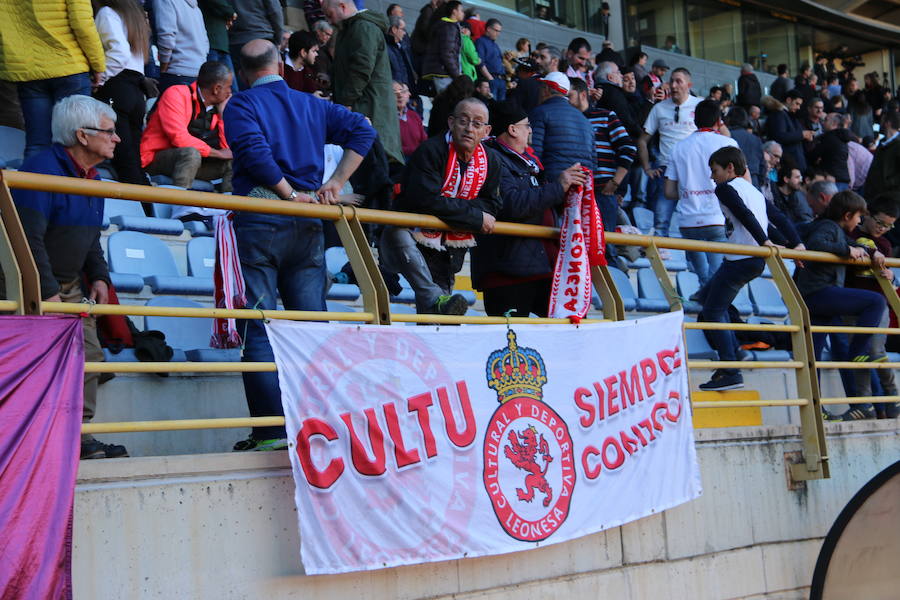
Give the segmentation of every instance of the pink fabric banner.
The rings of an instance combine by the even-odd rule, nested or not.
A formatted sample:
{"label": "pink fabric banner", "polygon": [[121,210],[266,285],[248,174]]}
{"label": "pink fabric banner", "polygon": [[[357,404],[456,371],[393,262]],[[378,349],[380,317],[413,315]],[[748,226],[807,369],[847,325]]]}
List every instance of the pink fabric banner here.
{"label": "pink fabric banner", "polygon": [[82,325],[79,317],[33,316],[1,316],[0,324],[0,419],[3,429],[0,439],[0,594],[0,600],[71,599],[71,539],[74,490],[80,452],[80,432],[83,395],[84,354]]}

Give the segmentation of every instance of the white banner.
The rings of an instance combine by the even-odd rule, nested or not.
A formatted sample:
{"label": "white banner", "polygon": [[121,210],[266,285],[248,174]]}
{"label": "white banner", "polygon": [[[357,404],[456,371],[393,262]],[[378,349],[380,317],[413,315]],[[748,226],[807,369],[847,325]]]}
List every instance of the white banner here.
{"label": "white banner", "polygon": [[337,573],[511,552],[565,541],[623,524],[695,498],[702,492],[693,439],[681,312],[630,321],[574,326],[547,325],[435,327],[332,325],[274,320],[266,325],[278,368],[295,482],[303,563],[307,574]]}

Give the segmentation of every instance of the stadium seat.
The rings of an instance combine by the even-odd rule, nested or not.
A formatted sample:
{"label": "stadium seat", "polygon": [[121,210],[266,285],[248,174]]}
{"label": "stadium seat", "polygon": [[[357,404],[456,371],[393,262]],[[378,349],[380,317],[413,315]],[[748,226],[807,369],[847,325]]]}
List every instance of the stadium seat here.
{"label": "stadium seat", "polygon": [[636,269],[634,270],[642,269],[651,268],[651,264],[649,259],[645,257],[641,257],[633,261],[628,262],[629,269]]}
{"label": "stadium seat", "polygon": [[191,276],[212,279],[214,275],[215,261],[215,243],[213,239],[208,237],[191,239],[186,246],[188,273]]}
{"label": "stadium seat", "polygon": [[167,246],[159,239],[143,233],[128,231],[122,231],[109,236],[107,256],[111,272],[119,274],[133,274],[143,277],[146,284],[150,286],[154,294],[182,294],[213,295],[213,279],[179,275],[174,259]]}
{"label": "stadium seat", "polygon": [[[359,312],[358,310],[348,305],[342,303],[329,300],[326,300],[326,309],[330,312]],[[365,324],[365,321],[332,321],[333,323],[344,324]]]}
{"label": "stadium seat", "polygon": [[787,308],[775,284],[769,279],[758,278],[750,282],[749,289],[754,309],[755,315],[782,318],[786,317],[788,313]]}
{"label": "stadium seat", "polygon": [[636,301],[638,310],[646,312],[669,312],[670,306],[660,283],[652,269],[642,269],[637,272],[639,294]]}
{"label": "stadium seat", "polygon": [[[192,182],[190,189],[195,191],[212,192],[216,192],[214,183],[222,180],[216,180],[213,182],[195,179]],[[150,175],[150,180],[158,186],[174,187],[171,177],[164,175]]]}
{"label": "stadium seat", "polygon": [[105,202],[104,215],[111,223],[117,225],[120,230],[131,231],[137,231],[154,234],[175,235],[180,235],[184,229],[182,222],[176,219],[149,217],[145,216],[143,209],[140,203],[134,201],[111,198],[107,198]]}
{"label": "stadium seat", "polygon": [[683,307],[686,313],[694,314],[699,313],[702,307],[698,302],[689,300],[689,298],[699,290],[699,281],[696,273],[686,271],[676,273],[676,288],[679,295],[682,299]]}
{"label": "stadium seat", "polygon": [[662,260],[667,271],[674,272],[686,271],[688,267],[686,256],[684,251],[675,249],[665,249],[670,258]]}
{"label": "stadium seat", "polygon": [[622,298],[625,311],[634,311],[637,307],[637,297],[627,274],[616,268],[608,268],[609,272],[619,293]]}
{"label": "stadium seat", "polygon": [[753,314],[753,304],[750,298],[749,290],[749,286],[745,285],[738,293],[732,304],[738,311],[741,316],[747,316]]}
{"label": "stadium seat", "polygon": [[0,159],[4,164],[4,168],[15,169],[20,167],[24,156],[25,142],[25,131],[7,126],[0,126]]}
{"label": "stadium seat", "polygon": [[326,249],[325,253],[326,267],[331,274],[335,274],[341,271],[343,267],[349,260],[345,249],[341,246],[334,246]]}
{"label": "stadium seat", "polygon": [[399,282],[402,289],[400,294],[390,296],[390,301],[396,303],[411,304],[415,304],[415,294],[410,285],[403,275],[399,275]]}
{"label": "stadium seat", "polygon": [[[211,318],[145,316],[145,330],[157,330],[163,332],[166,337],[166,343],[174,349],[183,351],[188,361],[197,362],[235,362],[240,361],[240,349],[217,349],[209,347],[213,323]],[[202,308],[202,305],[189,299],[167,296],[158,296],[147,301],[146,306],[192,308]]]}
{"label": "stadium seat", "polygon": [[110,271],[110,280],[117,292],[140,293],[145,285],[144,279],[141,275],[132,273],[119,273]]}
{"label": "stadium seat", "polygon": [[337,283],[333,283],[328,290],[326,296],[327,300],[350,301],[355,301],[360,297],[361,293],[359,287],[353,284]]}
{"label": "stadium seat", "polygon": [[650,234],[654,227],[654,212],[642,207],[633,207],[632,213],[634,224],[643,234],[648,235]]}
{"label": "stadium seat", "polygon": [[[707,340],[703,330],[693,329],[685,329],[685,341],[687,348],[688,358],[698,360],[718,360],[718,352],[712,348]],[[685,322],[695,322],[694,318],[685,318]]]}

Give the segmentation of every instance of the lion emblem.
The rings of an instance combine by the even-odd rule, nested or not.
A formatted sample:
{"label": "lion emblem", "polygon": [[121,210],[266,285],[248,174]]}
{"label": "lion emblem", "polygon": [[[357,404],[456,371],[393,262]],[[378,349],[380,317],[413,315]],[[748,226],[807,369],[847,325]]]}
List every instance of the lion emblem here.
{"label": "lion emblem", "polygon": [[[504,448],[505,455],[514,466],[529,473],[524,479],[525,489],[516,488],[518,499],[531,503],[534,498],[536,489],[544,494],[543,506],[548,507],[553,497],[553,491],[545,477],[549,464],[553,459],[549,452],[549,445],[542,433],[538,439],[538,432],[532,425],[520,432],[510,431],[508,438],[510,445]],[[538,464],[538,455],[542,455],[543,469]]]}

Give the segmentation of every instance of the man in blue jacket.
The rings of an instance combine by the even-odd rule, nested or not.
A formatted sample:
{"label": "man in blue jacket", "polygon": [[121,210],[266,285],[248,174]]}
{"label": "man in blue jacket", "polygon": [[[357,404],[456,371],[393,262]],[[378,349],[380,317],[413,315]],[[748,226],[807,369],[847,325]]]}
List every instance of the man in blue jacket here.
{"label": "man in blue jacket", "polygon": [[541,79],[540,104],[532,110],[529,116],[532,129],[532,148],[543,163],[547,179],[553,181],[566,169],[576,163],[594,170],[595,162],[594,136],[590,123],[578,109],[571,105],[567,97],[570,89],[570,80],[565,74],[558,72],[551,72]]}
{"label": "man in blue jacket", "polygon": [[770,101],[767,107],[770,111],[766,124],[767,134],[770,139],[778,142],[783,148],[783,156],[790,156],[793,160],[796,167],[802,172],[806,171],[807,163],[803,146],[804,141],[811,142],[815,134],[809,130],[805,130],[800,118],[800,113],[804,98],[797,90],[790,90],[786,95],[785,104]]}
{"label": "man in blue jacket", "polygon": [[506,90],[505,71],[500,48],[496,41],[502,30],[502,25],[500,21],[492,18],[486,22],[484,34],[476,40],[475,45],[478,54],[491,76],[490,85],[492,95],[497,102],[503,102],[506,98]]}
{"label": "man in blue jacket", "polygon": [[[290,89],[280,75],[281,66],[277,48],[268,40],[253,40],[243,47],[240,54],[242,69],[251,87],[230,99],[224,113],[225,133],[234,156],[234,194],[288,201],[335,204],[341,189],[369,150],[377,134],[363,116],[311,95]],[[321,220],[241,211],[234,214],[235,236],[246,288],[247,307],[276,310],[276,284],[285,308],[289,310],[325,310],[325,283],[324,242]],[[243,373],[246,396],[251,416],[278,416],[283,414],[277,373]],[[240,322],[238,330],[245,333],[243,360],[253,362],[275,360],[262,321],[254,319]],[[284,427],[256,427],[248,439],[236,443],[235,450],[275,450],[287,447]],[[343,156],[331,178],[323,184],[324,158],[323,150],[326,143],[343,146]]]}

